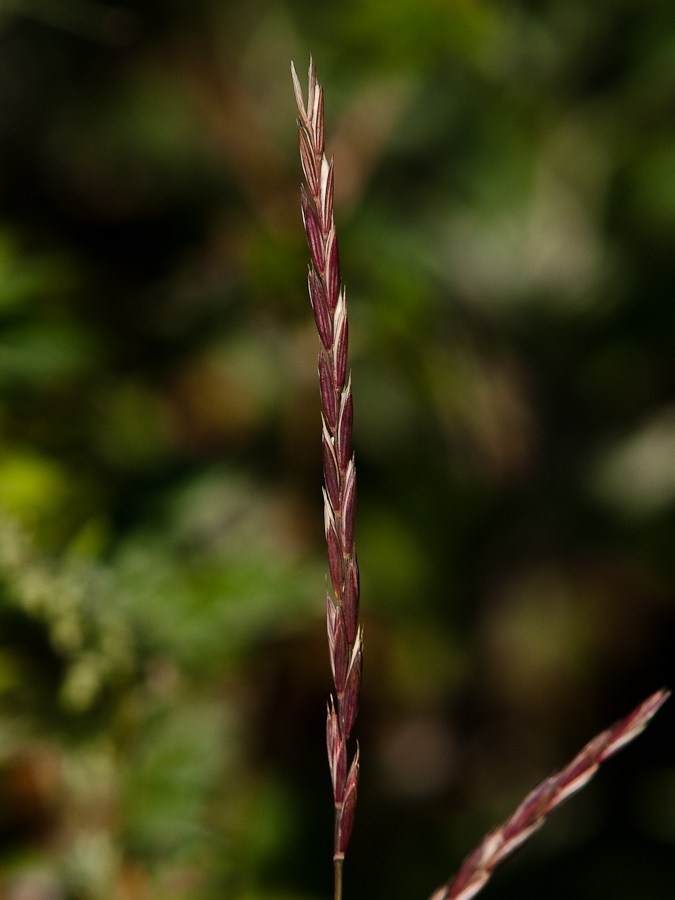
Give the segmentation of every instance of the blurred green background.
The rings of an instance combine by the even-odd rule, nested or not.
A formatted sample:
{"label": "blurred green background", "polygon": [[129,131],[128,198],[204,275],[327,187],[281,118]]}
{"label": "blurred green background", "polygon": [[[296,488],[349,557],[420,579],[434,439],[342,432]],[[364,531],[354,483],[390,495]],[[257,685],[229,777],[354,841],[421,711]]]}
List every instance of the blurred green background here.
{"label": "blurred green background", "polygon": [[[307,250],[299,214],[300,173],[289,60],[304,72],[311,50],[326,91],[327,148],[336,158],[336,214],[350,314],[366,667],[357,732],[362,754],[361,795],[344,877],[347,900],[423,899],[452,872],[482,834],[509,814],[527,791],[643,697],[675,678],[675,6],[671,0],[516,0],[354,0],[332,5],[293,0],[4,0],[0,6],[0,900],[321,900],[332,895],[332,801],[323,741],[330,678],[325,632],[317,339],[306,293]],[[672,898],[675,881],[675,714],[668,703],[643,738],[610,763],[486,888],[490,898]]]}

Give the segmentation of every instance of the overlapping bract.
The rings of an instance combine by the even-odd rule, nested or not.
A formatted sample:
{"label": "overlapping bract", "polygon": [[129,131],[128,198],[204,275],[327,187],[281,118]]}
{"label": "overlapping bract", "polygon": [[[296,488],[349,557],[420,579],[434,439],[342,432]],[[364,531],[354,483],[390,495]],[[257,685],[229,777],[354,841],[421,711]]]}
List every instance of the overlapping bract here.
{"label": "overlapping bract", "polygon": [[308,280],[309,295],[321,344],[318,360],[318,372],[323,415],[322,439],[324,482],[324,519],[332,594],[326,591],[327,618],[330,658],[336,695],[329,705],[327,723],[327,744],[335,807],[334,859],[339,863],[343,859],[353,824],[359,768],[358,748],[349,766],[347,744],[357,712],[362,666],[362,635],[358,624],[359,578],[354,542],[356,499],[356,469],[351,447],[353,412],[351,377],[347,378],[348,324],[345,292],[340,279],[338,247],[333,217],[333,160],[329,164],[324,153],[323,89],[317,82],[314,64],[310,59],[308,99],[306,109],[295,69],[291,66],[299,119],[298,123],[301,160],[307,188],[301,190],[301,209],[311,257]]}
{"label": "overlapping bract", "polygon": [[506,823],[489,833],[465,860],[454,880],[438,889],[429,900],[471,900],[487,882],[497,866],[512,853],[533,833],[540,828],[548,814],[589,781],[604,761],[640,734],[671,693],[664,689],[653,694],[623,719],[591,740],[565,768],[545,780],[527,796]]}

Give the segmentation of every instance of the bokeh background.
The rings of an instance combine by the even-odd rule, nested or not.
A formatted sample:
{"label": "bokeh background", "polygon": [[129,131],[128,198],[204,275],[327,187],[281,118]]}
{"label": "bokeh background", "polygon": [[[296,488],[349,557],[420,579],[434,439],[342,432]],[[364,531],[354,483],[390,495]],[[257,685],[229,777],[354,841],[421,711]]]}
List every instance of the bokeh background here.
{"label": "bokeh background", "polygon": [[[540,779],[562,765],[592,736],[675,676],[675,7],[670,0],[481,0],[349,0],[338,5],[282,0],[3,0],[0,10],[0,899],[5,900],[321,900],[332,895],[332,805],[324,743],[325,702],[331,686],[325,635],[317,339],[306,293],[307,250],[298,213],[300,173],[289,60],[305,71],[311,50],[326,90],[327,146],[336,159],[336,214],[351,321],[365,665],[358,735],[363,759],[357,820],[345,872],[348,899],[425,898]],[[675,711],[666,705],[646,734],[618,757],[496,876],[484,893],[490,898],[672,898],[675,882]]]}

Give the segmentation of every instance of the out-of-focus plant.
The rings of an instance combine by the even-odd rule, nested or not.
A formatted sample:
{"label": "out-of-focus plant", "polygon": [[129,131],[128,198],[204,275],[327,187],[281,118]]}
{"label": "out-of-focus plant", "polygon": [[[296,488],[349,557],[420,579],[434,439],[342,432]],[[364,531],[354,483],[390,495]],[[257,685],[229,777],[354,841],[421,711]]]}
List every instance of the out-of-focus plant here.
{"label": "out-of-focus plant", "polygon": [[[658,684],[672,683],[675,531],[672,449],[673,13],[672,3],[471,3],[419,0],[317,6],[302,0],[151,2],[140,0],[11,0],[0,14],[0,503],[7,555],[0,576],[0,892],[10,900],[143,900],[243,896],[251,900],[311,900],[328,894],[330,810],[322,745],[323,702],[331,689],[323,617],[315,596],[325,568],[317,487],[321,477],[313,325],[300,290],[307,254],[297,214],[297,150],[287,60],[319,54],[332,91],[324,129],[338,172],[334,207],[350,301],[350,355],[358,401],[353,444],[359,460],[359,545],[368,658],[357,734],[363,753],[357,820],[348,851],[344,891],[355,898],[419,897],[542,778]],[[675,801],[668,707],[644,737],[551,822],[487,888],[496,897],[671,897]]]}

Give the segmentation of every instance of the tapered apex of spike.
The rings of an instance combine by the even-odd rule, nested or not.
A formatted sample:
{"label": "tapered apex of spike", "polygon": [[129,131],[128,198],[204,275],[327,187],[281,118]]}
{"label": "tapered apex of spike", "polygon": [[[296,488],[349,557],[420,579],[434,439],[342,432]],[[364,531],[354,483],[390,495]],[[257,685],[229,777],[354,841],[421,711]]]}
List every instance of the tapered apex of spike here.
{"label": "tapered apex of spike", "polygon": [[315,65],[312,57],[310,57],[308,76],[308,95],[306,108],[303,98],[302,90],[293,61],[291,61],[291,71],[296,102],[301,122],[311,134],[316,148],[320,155],[323,149],[323,90],[317,81]]}

